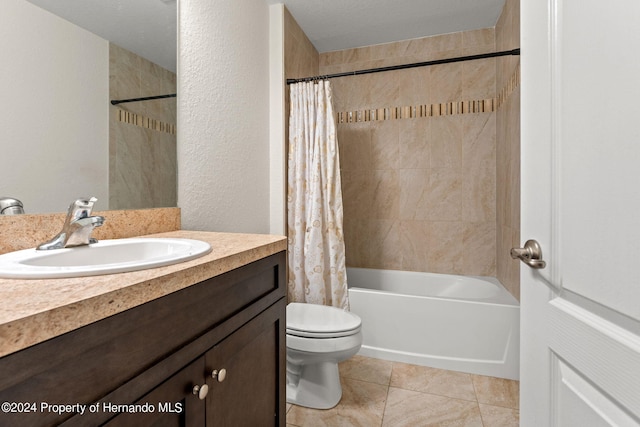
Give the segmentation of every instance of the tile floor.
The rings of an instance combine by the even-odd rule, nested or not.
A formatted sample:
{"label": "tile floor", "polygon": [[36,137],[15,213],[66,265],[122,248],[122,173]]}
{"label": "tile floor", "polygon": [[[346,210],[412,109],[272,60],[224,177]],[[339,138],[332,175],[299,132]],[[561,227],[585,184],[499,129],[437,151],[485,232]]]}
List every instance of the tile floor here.
{"label": "tile floor", "polygon": [[327,410],[315,410],[287,404],[287,427],[329,426],[396,427],[402,426],[465,427],[517,427],[519,423],[519,382],[515,381],[438,369],[357,356],[339,365],[344,395],[341,401],[335,408]]}

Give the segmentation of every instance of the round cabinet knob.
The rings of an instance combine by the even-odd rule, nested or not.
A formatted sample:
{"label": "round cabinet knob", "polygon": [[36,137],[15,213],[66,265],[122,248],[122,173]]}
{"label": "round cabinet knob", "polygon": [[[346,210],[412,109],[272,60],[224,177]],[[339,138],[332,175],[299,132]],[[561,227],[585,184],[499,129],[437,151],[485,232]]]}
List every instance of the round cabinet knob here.
{"label": "round cabinet knob", "polygon": [[202,385],[195,385],[192,390],[192,393],[197,396],[200,400],[204,400],[206,397],[208,393],[208,385],[204,384]]}
{"label": "round cabinet knob", "polygon": [[222,368],[224,369],[217,370],[213,370],[212,373],[212,378],[217,380],[218,382],[222,382],[225,380],[226,376],[226,369]]}

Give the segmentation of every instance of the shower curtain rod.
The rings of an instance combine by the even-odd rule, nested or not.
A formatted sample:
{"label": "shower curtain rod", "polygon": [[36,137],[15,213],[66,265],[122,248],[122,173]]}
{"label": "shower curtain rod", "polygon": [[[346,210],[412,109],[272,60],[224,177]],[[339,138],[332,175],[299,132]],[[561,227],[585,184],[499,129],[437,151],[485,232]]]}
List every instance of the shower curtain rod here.
{"label": "shower curtain rod", "polygon": [[520,55],[520,48],[511,50],[466,56],[428,61],[424,62],[407,64],[377,68],[361,70],[311,77],[286,80],[287,85],[300,82],[320,80],[338,77],[366,74],[389,71],[434,65],[435,65],[489,58],[512,55]]}
{"label": "shower curtain rod", "polygon": [[176,94],[168,94],[166,95],[162,95],[146,97],[120,100],[112,100],[110,101],[112,105],[117,105],[123,103],[136,102],[140,101],[144,101],[167,98],[176,97]]}

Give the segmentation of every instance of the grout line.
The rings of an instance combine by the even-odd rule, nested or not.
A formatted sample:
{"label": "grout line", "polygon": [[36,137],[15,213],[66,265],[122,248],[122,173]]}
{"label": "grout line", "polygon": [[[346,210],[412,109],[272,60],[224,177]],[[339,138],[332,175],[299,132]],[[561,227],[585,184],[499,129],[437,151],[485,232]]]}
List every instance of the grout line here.
{"label": "grout line", "polygon": [[476,404],[476,405],[478,412],[480,415],[481,422],[483,427],[490,427],[492,426],[485,425],[485,420],[484,420],[482,412],[479,406],[480,405],[477,401]]}
{"label": "grout line", "polygon": [[386,393],[384,405],[382,412],[381,422],[380,427],[384,425],[385,416],[387,411],[387,407],[389,400],[389,394],[391,389],[391,385],[393,374],[394,368],[397,362],[392,362],[391,367],[391,371],[389,377],[389,381],[388,381]]}
{"label": "grout line", "polygon": [[470,375],[470,378],[474,392],[475,399],[478,404],[479,402],[478,395],[475,383],[473,379],[473,375],[472,374],[468,374]]}
{"label": "grout line", "polygon": [[471,374],[470,373],[470,378],[474,392],[474,393],[476,400],[476,405],[478,412],[480,415],[481,422],[483,427],[492,427],[490,426],[485,426],[485,422],[482,415],[482,411],[480,409],[480,404],[478,399],[478,395],[475,383],[473,379],[473,375]]}

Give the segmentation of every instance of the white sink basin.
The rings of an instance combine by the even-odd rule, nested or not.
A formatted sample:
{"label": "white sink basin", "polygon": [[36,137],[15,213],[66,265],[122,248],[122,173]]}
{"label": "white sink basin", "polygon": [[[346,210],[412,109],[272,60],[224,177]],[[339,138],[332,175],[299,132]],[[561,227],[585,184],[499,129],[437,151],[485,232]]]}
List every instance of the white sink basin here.
{"label": "white sink basin", "polygon": [[134,271],[179,263],[197,258],[211,252],[210,244],[199,240],[175,238],[127,238],[129,239],[102,240],[92,245],[61,249],[38,251],[34,248],[8,253],[0,256],[0,277],[8,278],[39,279],[90,276]]}

